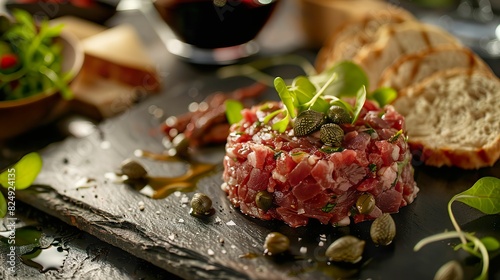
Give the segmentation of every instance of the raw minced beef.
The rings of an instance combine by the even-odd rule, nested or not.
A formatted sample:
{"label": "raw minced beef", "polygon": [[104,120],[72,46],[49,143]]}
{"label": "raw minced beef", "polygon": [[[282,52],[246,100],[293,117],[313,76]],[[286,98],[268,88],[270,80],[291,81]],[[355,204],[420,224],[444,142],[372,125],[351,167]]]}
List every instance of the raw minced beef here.
{"label": "raw minced beef", "polygon": [[[264,106],[256,106],[243,110],[243,120],[231,126],[225,150],[223,178],[225,182],[222,187],[226,192],[231,203],[245,214],[265,220],[280,219],[292,227],[306,226],[310,219],[316,219],[323,224],[342,225],[374,219],[384,213],[394,213],[414,200],[419,190],[414,180],[410,151],[404,133],[404,118],[389,105],[382,108],[367,100],[355,124],[346,124],[341,126],[345,134],[340,148],[334,149],[323,145],[317,133],[301,137],[294,136],[291,125],[284,133],[280,133],[270,127],[272,123],[264,124],[263,119],[271,112],[282,107],[282,103],[272,102]],[[356,209],[356,201],[364,192],[374,195],[376,205],[369,214],[360,214]],[[257,206],[255,199],[258,191],[267,191],[272,197],[272,207],[265,211]]]}

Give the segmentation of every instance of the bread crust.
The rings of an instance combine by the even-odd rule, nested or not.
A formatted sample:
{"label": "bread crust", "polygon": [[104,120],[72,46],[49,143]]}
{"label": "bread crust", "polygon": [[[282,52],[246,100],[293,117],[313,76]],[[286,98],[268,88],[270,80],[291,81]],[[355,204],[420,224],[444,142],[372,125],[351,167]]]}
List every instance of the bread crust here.
{"label": "bread crust", "polygon": [[438,72],[401,92],[400,96],[393,102],[393,106],[405,117],[407,126],[409,143],[417,160],[431,166],[454,166],[465,169],[478,169],[484,167],[493,166],[500,156],[500,95],[500,80],[490,72],[486,71],[458,68]]}
{"label": "bread crust", "polygon": [[343,60],[350,60],[362,46],[371,42],[374,38],[379,28],[386,24],[395,23],[399,23],[407,21],[415,21],[416,19],[411,13],[399,7],[388,4],[387,9],[380,9],[374,10],[362,16],[353,18],[346,21],[335,30],[329,37],[318,53],[315,65],[317,71],[322,72],[337,62]]}
{"label": "bread crust", "polygon": [[476,69],[482,71],[487,71],[492,72],[491,68],[478,56],[471,50],[464,46],[448,45],[426,49],[417,53],[408,54],[401,57],[389,67],[384,70],[378,83],[378,87],[390,87],[398,91],[417,83],[436,72],[456,68],[464,68],[473,71]]}
{"label": "bread crust", "polygon": [[461,46],[461,43],[449,33],[443,29],[436,26],[415,21],[410,22],[405,22],[397,24],[388,24],[381,27],[377,33],[376,38],[373,42],[362,47],[353,58],[353,61],[358,64],[365,70],[370,82],[370,91],[375,90],[381,75],[385,69],[389,67],[401,57],[409,54],[416,53],[432,48],[446,45]]}

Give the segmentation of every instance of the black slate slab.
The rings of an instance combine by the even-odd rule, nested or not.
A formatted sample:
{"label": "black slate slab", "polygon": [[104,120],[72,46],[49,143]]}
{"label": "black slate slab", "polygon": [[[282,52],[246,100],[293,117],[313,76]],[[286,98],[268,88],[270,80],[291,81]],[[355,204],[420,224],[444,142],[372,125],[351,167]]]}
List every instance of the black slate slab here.
{"label": "black slate slab", "polygon": [[[127,185],[113,182],[104,174],[115,171],[124,159],[133,158],[142,163],[152,176],[177,176],[185,171],[186,165],[177,163],[156,161],[135,157],[134,150],[142,149],[157,153],[163,152],[159,124],[167,116],[182,113],[191,101],[201,101],[205,96],[218,89],[227,90],[249,83],[245,80],[233,79],[222,82],[212,75],[191,83],[181,84],[162,95],[149,98],[124,114],[101,124],[95,132],[84,138],[70,138],[43,149],[44,167],[33,188],[18,192],[17,197],[23,201],[157,266],[186,279],[394,279],[395,275],[409,279],[430,279],[441,265],[453,258],[465,263],[467,280],[480,272],[480,264],[453,250],[449,242],[440,242],[424,247],[420,252],[413,252],[413,247],[420,239],[429,235],[453,229],[446,210],[447,201],[455,194],[470,187],[480,177],[489,175],[496,176],[500,175],[500,165],[475,171],[467,171],[451,168],[429,168],[413,162],[416,168],[415,177],[421,190],[415,202],[393,215],[397,226],[397,237],[389,247],[376,247],[369,239],[369,222],[338,228],[313,223],[308,227],[293,229],[280,222],[264,222],[245,216],[231,206],[220,188],[223,146],[197,152],[198,158],[216,164],[216,171],[204,177],[198,182],[196,191],[203,192],[212,198],[216,212],[212,217],[203,220],[190,216],[188,203],[194,192],[175,193],[163,199],[151,199]],[[354,266],[335,266],[326,264],[324,253],[330,243],[344,234],[351,234],[368,241],[362,263]],[[486,216],[463,205],[456,205],[455,215],[463,227],[480,235],[493,235],[500,239],[500,215]],[[273,259],[262,256],[264,238],[270,231],[278,231],[290,237],[292,258]],[[492,255],[491,280],[500,277],[500,259]],[[151,115],[152,108],[163,110],[164,114],[160,119]]]}

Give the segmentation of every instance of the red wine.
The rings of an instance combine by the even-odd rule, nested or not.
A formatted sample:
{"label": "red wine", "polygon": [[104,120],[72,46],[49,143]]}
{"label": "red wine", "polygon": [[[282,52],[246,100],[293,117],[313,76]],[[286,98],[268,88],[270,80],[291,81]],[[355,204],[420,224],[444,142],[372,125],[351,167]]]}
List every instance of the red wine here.
{"label": "red wine", "polygon": [[219,48],[239,45],[247,42],[254,38],[265,24],[275,8],[277,1],[236,0],[155,0],[154,5],[163,19],[181,41],[202,48]]}

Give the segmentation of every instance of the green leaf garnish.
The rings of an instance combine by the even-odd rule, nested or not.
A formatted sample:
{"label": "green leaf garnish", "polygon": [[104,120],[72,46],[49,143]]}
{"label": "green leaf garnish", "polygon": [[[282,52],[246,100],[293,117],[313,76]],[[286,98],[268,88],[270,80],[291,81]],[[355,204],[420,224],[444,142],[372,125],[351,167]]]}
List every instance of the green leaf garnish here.
{"label": "green leaf garnish", "polygon": [[337,152],[341,152],[345,149],[342,147],[337,147],[325,146],[319,149],[323,152],[329,154]]}
{"label": "green leaf garnish", "polygon": [[403,131],[401,130],[398,131],[386,141],[390,142],[388,143],[393,143],[397,141],[398,138],[402,135]]}
{"label": "green leaf garnish", "polygon": [[0,93],[3,93],[2,100],[14,100],[23,98],[37,94],[48,93],[55,90],[59,91],[63,98],[68,99],[72,97],[72,93],[68,85],[70,80],[77,73],[62,73],[62,46],[56,39],[61,33],[64,25],[49,25],[48,21],[44,19],[36,25],[32,16],[27,11],[16,9],[12,13],[15,22],[8,27],[0,36],[0,41],[12,46],[12,51],[19,59],[19,67],[12,72],[4,73],[0,72]]}
{"label": "green leaf garnish", "polygon": [[329,79],[334,73],[338,76],[334,83],[325,91],[324,95],[332,95],[340,97],[355,97],[360,87],[364,86],[368,89],[369,85],[369,81],[367,75],[361,67],[350,61],[344,61],[334,65],[333,67],[317,75],[311,76],[308,78],[320,89]]}
{"label": "green leaf garnish", "polygon": [[[16,190],[20,190],[25,189],[31,185],[38,175],[41,170],[42,166],[42,158],[37,152],[33,152],[28,154],[23,157],[13,166],[4,171],[0,175],[0,184],[6,188],[11,187],[14,185]],[[15,178],[15,180],[11,179]]]}
{"label": "green leaf garnish", "polygon": [[370,98],[374,100],[378,103],[380,107],[382,107],[388,104],[389,104],[397,98],[397,91],[392,88],[387,87],[383,87],[377,89],[370,94]]}
{"label": "green leaf garnish", "polygon": [[242,111],[244,107],[242,103],[236,100],[229,99],[225,101],[225,109],[226,117],[230,125],[238,122],[243,119],[241,112]]}
{"label": "green leaf garnish", "polygon": [[290,121],[290,120],[287,109],[282,113],[286,115],[280,120],[276,122],[272,125],[272,129],[277,131],[281,133],[283,133],[286,129],[287,128]]}
{"label": "green leaf garnish", "polygon": [[471,207],[477,209],[486,214],[496,214],[500,213],[500,179],[493,177],[483,177],[478,180],[471,188],[465,191],[454,196],[451,201],[450,204],[454,201],[459,201],[466,204]]}
{"label": "green leaf garnish", "polygon": [[296,117],[295,106],[295,99],[291,92],[289,91],[287,86],[284,80],[280,77],[276,77],[274,81],[274,85],[279,96],[286,108],[288,112],[288,114],[291,118],[295,118]]}
{"label": "green leaf garnish", "polygon": [[492,237],[487,237],[480,239],[471,233],[463,232],[457,222],[453,214],[451,205],[455,201],[460,201],[486,214],[496,214],[500,213],[500,179],[493,177],[483,177],[478,180],[471,188],[454,196],[448,203],[448,210],[451,221],[456,230],[433,235],[423,239],[414,246],[414,251],[417,251],[424,246],[429,243],[450,238],[459,238],[462,243],[454,247],[457,249],[462,249],[482,259],[483,267],[480,275],[474,279],[483,280],[488,280],[489,258],[488,251],[497,250],[500,248],[500,242]]}
{"label": "green leaf garnish", "polygon": [[0,193],[0,218],[6,217],[5,216],[7,212],[7,204],[5,199],[2,193]]}
{"label": "green leaf garnish", "polygon": [[366,100],[366,90],[365,86],[362,86],[358,91],[356,94],[356,99],[355,106],[353,112],[353,117],[352,124],[354,124],[357,120],[361,111]]}
{"label": "green leaf garnish", "polygon": [[327,213],[331,212],[336,205],[336,203],[328,203],[323,207],[321,209],[322,211],[326,213]]}

